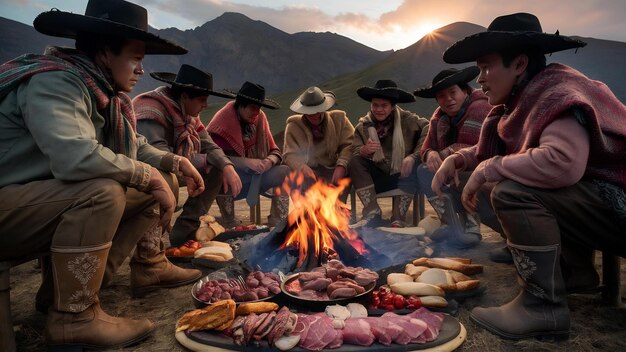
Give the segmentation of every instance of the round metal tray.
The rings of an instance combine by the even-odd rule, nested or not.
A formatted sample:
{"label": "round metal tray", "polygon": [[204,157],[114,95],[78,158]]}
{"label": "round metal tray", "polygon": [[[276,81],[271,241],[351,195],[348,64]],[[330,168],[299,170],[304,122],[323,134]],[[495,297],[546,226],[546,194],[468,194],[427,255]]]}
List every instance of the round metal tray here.
{"label": "round metal tray", "polygon": [[[196,308],[202,308],[209,305],[213,304],[213,303],[200,300],[196,295],[202,286],[207,282],[211,280],[207,275],[197,281],[191,288],[191,294],[194,304]],[[237,305],[244,303],[248,303],[266,301],[270,300],[274,298],[280,294],[270,294],[266,298],[250,301],[235,301]]]}
{"label": "round metal tray", "polygon": [[355,302],[362,302],[366,300],[374,289],[377,282],[373,282],[365,287],[364,286],[365,292],[356,295],[352,297],[348,297],[324,300],[317,300],[300,297],[290,292],[286,289],[286,285],[292,281],[297,279],[300,273],[297,273],[285,278],[281,283],[281,289],[285,296],[291,301],[305,306],[313,310],[323,310],[327,305],[344,304]]}

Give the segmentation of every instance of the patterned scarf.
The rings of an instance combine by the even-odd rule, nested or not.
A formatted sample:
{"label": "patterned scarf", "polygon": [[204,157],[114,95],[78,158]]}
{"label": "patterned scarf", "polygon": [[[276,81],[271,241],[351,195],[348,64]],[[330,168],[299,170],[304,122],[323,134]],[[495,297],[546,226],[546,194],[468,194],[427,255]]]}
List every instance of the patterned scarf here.
{"label": "patterned scarf", "polygon": [[503,153],[510,154],[521,153],[539,145],[539,139],[546,126],[564,114],[576,109],[582,112],[585,117],[584,127],[589,134],[590,147],[587,165],[584,177],[588,179],[596,179],[609,182],[622,188],[626,188],[626,126],[626,108],[615,96],[606,85],[601,82],[591,80],[577,71],[567,66],[559,64],[551,64],[536,75],[520,93],[517,105],[513,107],[508,116],[504,105],[495,106],[485,120],[477,146],[477,159],[481,161]]}
{"label": "patterned scarf", "polygon": [[173,125],[173,133],[172,137],[173,149],[176,154],[190,158],[194,154],[200,152],[201,145],[199,133],[205,129],[198,116],[190,116],[184,113],[182,105],[173,99],[171,87],[162,86],[152,91],[141,94],[133,99],[133,103],[137,120],[147,119],[156,121],[165,128],[169,128]]}
{"label": "patterned scarf", "polygon": [[[390,128],[393,127],[392,142],[393,150],[392,148],[391,175],[401,172],[402,162],[405,156],[405,150],[404,139],[402,130],[400,114],[402,110],[397,106],[393,109],[392,116],[388,117],[379,123],[380,127],[377,127],[371,111],[365,116],[362,118],[363,122],[363,126],[366,131],[368,130],[370,126],[375,128],[376,133],[380,141],[380,131],[384,130],[384,136],[386,137]],[[381,149],[374,153],[372,160],[378,162],[384,160],[384,154],[381,147]]]}
{"label": "patterned scarf", "polygon": [[136,131],[136,122],[130,98],[125,93],[116,91],[103,71],[95,65],[93,61],[86,56],[73,49],[53,47],[48,47],[44,55],[30,54],[23,55],[0,66],[0,100],[11,91],[16,88],[20,83],[38,73],[52,71],[64,71],[72,73],[81,79],[95,99],[98,111],[105,117],[104,136],[104,145],[117,153],[123,154],[133,159],[137,158]]}
{"label": "patterned scarf", "polygon": [[312,134],[314,142],[318,142],[324,139],[324,127],[325,117],[326,113],[325,112],[321,114],[321,118],[320,123],[316,125],[316,124],[311,123],[307,117],[303,115],[302,119],[307,127],[308,127]]}

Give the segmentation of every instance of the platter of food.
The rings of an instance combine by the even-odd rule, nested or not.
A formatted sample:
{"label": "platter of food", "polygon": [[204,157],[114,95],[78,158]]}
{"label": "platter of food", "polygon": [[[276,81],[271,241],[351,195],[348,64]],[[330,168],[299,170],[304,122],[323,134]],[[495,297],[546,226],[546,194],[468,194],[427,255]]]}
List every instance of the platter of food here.
{"label": "platter of food", "polygon": [[210,275],[204,277],[199,280],[192,286],[191,293],[195,306],[199,308],[221,301],[229,299],[233,299],[236,304],[254,302],[269,301],[282,291],[281,290],[278,276],[273,273],[266,273],[259,271],[249,273],[246,277],[234,277],[218,279],[212,279]]}
{"label": "platter of food", "polygon": [[187,263],[191,261],[194,257],[195,251],[202,247],[200,243],[194,240],[189,240],[182,245],[178,247],[170,247],[165,250],[165,254],[169,261],[173,263]]}

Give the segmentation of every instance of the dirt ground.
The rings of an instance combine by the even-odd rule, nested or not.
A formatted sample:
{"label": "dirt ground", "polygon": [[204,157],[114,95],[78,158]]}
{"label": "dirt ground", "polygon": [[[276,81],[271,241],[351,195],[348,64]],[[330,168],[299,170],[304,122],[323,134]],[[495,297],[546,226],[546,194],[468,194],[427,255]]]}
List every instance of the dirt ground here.
{"label": "dirt ground", "polygon": [[[483,227],[483,242],[475,248],[469,250],[441,251],[439,255],[472,258],[474,262],[485,265],[484,273],[477,276],[487,288],[481,296],[469,298],[461,303],[456,317],[467,329],[467,339],[456,351],[626,351],[626,309],[603,306],[599,294],[583,295],[570,295],[568,299],[571,312],[571,332],[569,341],[555,343],[541,342],[534,340],[511,341],[501,339],[482,329],[469,320],[469,311],[476,306],[492,306],[506,303],[518,293],[514,267],[510,265],[490,262],[487,255],[488,251],[503,245],[501,237],[489,228]],[[129,268],[126,263],[115,278],[112,286],[101,291],[100,298],[103,307],[109,314],[128,317],[146,317],[156,323],[156,330],[151,337],[140,344],[120,351],[186,351],[174,338],[174,329],[177,319],[186,311],[194,308],[190,292],[191,286],[160,290],[140,299],[131,299],[129,293]],[[40,273],[34,262],[30,262],[11,269],[11,303],[14,327],[19,351],[45,351],[44,332],[46,316],[36,311],[34,307],[34,297],[41,280]],[[236,214],[245,224],[249,223],[249,208],[244,201],[236,201]],[[391,198],[380,199],[385,216],[391,216]],[[262,216],[264,222],[269,211],[269,200],[261,196]],[[622,260],[622,285],[626,283],[626,261]],[[210,211],[212,215],[219,216],[219,212],[215,204]],[[432,208],[427,205],[426,214],[433,214]],[[599,254],[596,259],[598,269],[601,262]],[[204,269],[206,275],[209,269]]]}

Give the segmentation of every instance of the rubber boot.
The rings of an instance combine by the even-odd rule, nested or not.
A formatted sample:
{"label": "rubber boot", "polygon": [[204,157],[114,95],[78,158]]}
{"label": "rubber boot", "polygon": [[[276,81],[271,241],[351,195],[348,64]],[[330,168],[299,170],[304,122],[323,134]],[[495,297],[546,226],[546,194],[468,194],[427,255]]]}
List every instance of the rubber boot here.
{"label": "rubber boot", "polygon": [[277,226],[281,221],[286,221],[289,213],[289,196],[272,196],[271,199],[270,214],[268,217],[268,226],[273,227]]}
{"label": "rubber boot", "polygon": [[508,245],[514,258],[514,262],[523,286],[518,296],[508,303],[499,307],[483,308],[479,307],[472,310],[470,318],[481,326],[495,334],[508,339],[519,339],[532,337],[561,340],[569,338],[570,318],[566,297],[565,283],[561,274],[559,245],[533,246],[516,245],[509,241]]}
{"label": "rubber boot", "polygon": [[393,214],[391,220],[391,227],[401,228],[406,227],[406,215],[413,199],[413,195],[401,195],[396,197],[398,197],[398,201],[393,203],[397,203],[397,206],[392,209]]}
{"label": "rubber boot", "polygon": [[50,349],[80,349],[84,348],[95,349],[118,349],[138,342],[146,338],[154,328],[154,324],[146,319],[136,320],[110,316],[101,309],[98,298],[99,291],[111,242],[102,245],[87,248],[83,247],[51,247],[51,257],[54,287],[54,300],[48,313],[45,337]]}
{"label": "rubber boot", "polygon": [[137,244],[137,247],[130,263],[131,273],[130,285],[132,297],[141,297],[148,293],[156,290],[160,288],[167,288],[176,287],[192,283],[199,279],[202,275],[201,271],[196,269],[186,269],[174,265],[169,261],[165,255],[164,246],[161,234],[161,227],[156,224],[145,233]]}
{"label": "rubber boot", "polygon": [[366,226],[371,227],[375,227],[380,226],[382,221],[381,217],[382,211],[377,201],[375,189],[375,185],[371,185],[360,189],[356,189],[355,192],[361,201],[363,205],[362,216],[362,221],[366,222]]}
{"label": "rubber boot", "polygon": [[225,229],[229,229],[239,225],[241,225],[241,221],[235,219],[234,197],[230,195],[216,195],[216,202],[218,205],[221,215],[221,219],[217,219],[218,221]]}

